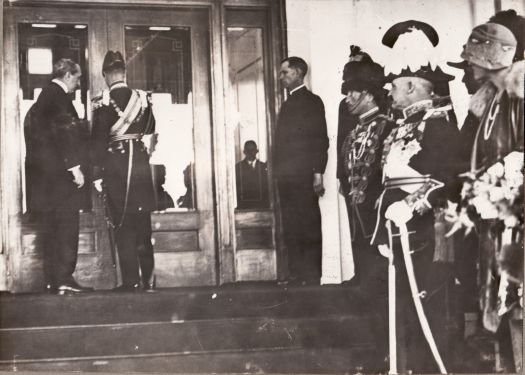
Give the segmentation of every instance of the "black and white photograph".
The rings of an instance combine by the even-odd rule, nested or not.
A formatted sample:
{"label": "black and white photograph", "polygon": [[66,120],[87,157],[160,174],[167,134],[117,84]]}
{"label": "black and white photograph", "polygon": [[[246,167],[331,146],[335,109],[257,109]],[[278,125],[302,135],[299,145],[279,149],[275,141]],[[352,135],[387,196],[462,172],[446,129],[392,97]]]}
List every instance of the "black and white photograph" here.
{"label": "black and white photograph", "polygon": [[36,374],[96,373],[105,374],[428,374],[523,373],[525,0],[1,0],[0,188],[0,373]]}

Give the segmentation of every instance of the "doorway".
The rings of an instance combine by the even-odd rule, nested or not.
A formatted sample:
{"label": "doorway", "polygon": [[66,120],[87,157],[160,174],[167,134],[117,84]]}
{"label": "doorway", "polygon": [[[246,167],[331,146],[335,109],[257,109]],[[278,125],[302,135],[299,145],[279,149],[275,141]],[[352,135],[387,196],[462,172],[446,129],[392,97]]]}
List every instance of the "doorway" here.
{"label": "doorway", "polygon": [[[82,87],[75,93],[73,101],[78,113],[88,126],[91,118],[91,99],[106,89],[101,73],[102,61],[107,50],[117,50],[123,53],[127,62],[127,79],[129,86],[151,92],[156,123],[156,136],[148,140],[154,147],[150,161],[155,187],[157,210],[152,215],[153,242],[155,251],[155,269],[158,287],[213,285],[217,283],[216,247],[213,174],[210,63],[210,17],[208,8],[183,8],[175,10],[124,8],[99,9],[15,7],[5,11],[6,30],[5,61],[14,62],[16,74],[6,77],[5,98],[15,98],[5,102],[6,118],[16,119],[19,125],[9,130],[15,140],[8,151],[20,170],[20,178],[11,187],[19,198],[14,209],[19,219],[16,224],[21,237],[18,246],[10,246],[8,265],[10,271],[12,291],[38,291],[43,284],[42,260],[47,232],[32,221],[26,210],[27,193],[24,166],[25,144],[22,124],[29,109],[51,77],[53,63],[62,57],[71,58],[81,65],[83,76]],[[107,289],[117,285],[118,273],[114,251],[101,197],[92,189],[86,192],[86,203],[81,215],[78,266],[74,277],[82,284],[91,285],[98,289]]]}

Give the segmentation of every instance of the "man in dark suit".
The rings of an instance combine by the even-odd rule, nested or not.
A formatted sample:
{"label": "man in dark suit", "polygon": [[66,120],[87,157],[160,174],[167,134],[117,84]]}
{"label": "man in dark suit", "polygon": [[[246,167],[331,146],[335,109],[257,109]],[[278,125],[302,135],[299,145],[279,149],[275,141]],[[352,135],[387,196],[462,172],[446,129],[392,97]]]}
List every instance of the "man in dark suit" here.
{"label": "man in dark suit", "polygon": [[283,235],[288,254],[289,281],[318,284],[321,274],[322,237],[321,228],[321,216],[317,197],[324,195],[323,176],[327,161],[328,142],[324,106],[322,100],[307,89],[304,84],[304,78],[308,69],[306,62],[298,57],[289,57],[281,62],[280,79],[283,85],[288,91],[288,98],[282,105],[278,120],[275,138],[275,149],[274,162],[281,208]]}
{"label": "man in dark suit", "polygon": [[153,134],[155,126],[149,95],[143,91],[130,89],[125,82],[125,63],[121,52],[108,51],[104,59],[102,71],[109,90],[105,90],[101,96],[94,99],[94,111],[92,137],[92,157],[94,168],[94,183],[97,190],[102,192],[102,181],[107,193],[106,202],[115,235],[122,277],[122,285],[118,286],[114,291],[135,291],[139,289],[141,281],[143,289],[149,292],[155,288],[153,247],[151,241],[151,211],[155,210],[154,188],[147,149],[142,141],[142,134]]}
{"label": "man in dark suit", "polygon": [[81,75],[80,65],[68,59],[60,59],[53,66],[53,81],[42,91],[30,113],[31,118],[27,125],[26,134],[27,149],[26,172],[30,181],[28,195],[28,211],[48,228],[48,237],[44,257],[44,269],[47,291],[60,294],[86,292],[93,289],[80,286],[73,278],[77,260],[79,232],[79,212],[82,202],[82,188],[84,184],[84,175],[81,168],[84,163],[83,157],[82,126],[69,95],[78,87]]}
{"label": "man in dark suit", "polygon": [[266,163],[257,159],[258,150],[257,145],[253,140],[245,141],[244,150],[245,158],[236,164],[237,209],[261,209],[268,208],[269,204],[268,195],[268,173]]}

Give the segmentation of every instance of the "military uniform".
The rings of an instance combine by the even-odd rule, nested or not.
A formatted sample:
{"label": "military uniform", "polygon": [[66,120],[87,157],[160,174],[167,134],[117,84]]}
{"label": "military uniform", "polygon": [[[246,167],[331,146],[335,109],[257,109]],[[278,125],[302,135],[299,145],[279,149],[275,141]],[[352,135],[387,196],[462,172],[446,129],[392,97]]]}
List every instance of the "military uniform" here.
{"label": "military uniform", "polygon": [[[457,128],[446,118],[451,106],[442,106],[437,109],[432,100],[426,100],[414,104],[404,110],[404,117],[385,141],[382,159],[384,180],[383,191],[379,199],[378,216],[373,241],[376,245],[389,243],[386,226],[385,211],[393,203],[403,200],[413,207],[415,202],[425,200],[428,205],[435,207],[446,201],[450,194],[449,187],[453,186],[458,132]],[[447,286],[452,281],[445,265],[434,261],[435,236],[434,231],[434,211],[430,210],[421,215],[417,211],[407,223],[411,254],[416,278],[420,292],[424,291],[425,296],[422,301],[433,334],[441,354],[446,358],[444,351],[448,346],[446,331]],[[393,225],[393,244],[394,262],[396,266],[396,293],[398,348],[400,355],[407,355],[407,363],[401,363],[401,372],[405,365],[414,371],[437,371],[426,342],[414,307],[399,239],[399,233]]]}
{"label": "military uniform", "polygon": [[379,256],[375,247],[369,244],[374,231],[377,214],[375,208],[376,201],[382,190],[381,155],[385,138],[389,135],[394,125],[380,111],[376,106],[370,111],[360,116],[358,125],[346,138],[342,147],[348,184],[347,200],[349,201],[349,208],[350,230],[354,255],[355,276],[361,277],[367,272],[369,261],[375,256]]}
{"label": "military uniform", "polygon": [[148,152],[142,140],[143,134],[152,134],[156,128],[149,96],[143,91],[130,89],[124,82],[117,82],[94,101],[92,140],[94,179],[103,179],[107,195],[107,204],[112,225],[115,229],[115,236],[122,276],[123,286],[130,287],[139,285],[141,276],[144,286],[152,281],[154,264],[153,249],[151,242],[151,223],[150,212],[155,209],[154,190]]}

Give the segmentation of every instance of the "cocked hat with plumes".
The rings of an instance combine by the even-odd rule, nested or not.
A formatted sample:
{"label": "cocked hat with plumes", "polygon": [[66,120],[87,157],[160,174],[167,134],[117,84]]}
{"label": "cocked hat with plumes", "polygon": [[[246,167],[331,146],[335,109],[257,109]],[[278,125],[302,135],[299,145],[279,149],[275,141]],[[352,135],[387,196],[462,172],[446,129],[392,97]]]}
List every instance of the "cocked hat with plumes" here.
{"label": "cocked hat with plumes", "polygon": [[109,50],[106,54],[103,61],[102,72],[106,72],[117,69],[125,69],[126,66],[125,61],[120,51],[113,51]]}
{"label": "cocked hat with plumes", "polygon": [[447,83],[455,78],[455,77],[442,71],[438,65],[434,70],[429,63],[427,66],[422,66],[417,70],[412,71],[409,67],[402,69],[400,73],[395,74],[391,73],[386,77],[386,82],[391,82],[397,78],[406,77],[415,77],[424,79],[434,84],[434,85],[442,83],[449,84]]}
{"label": "cocked hat with plumes", "polygon": [[383,67],[373,61],[369,55],[356,46],[351,46],[351,50],[350,61],[345,66],[343,74],[343,82],[341,88],[342,95],[347,95],[349,90],[362,91],[366,90],[373,91],[381,90],[384,84],[384,79],[385,79]]}
{"label": "cocked hat with plumes", "polygon": [[412,20],[400,22],[390,27],[383,37],[382,42],[384,45],[392,49],[392,59],[387,61],[385,69],[390,72],[386,78],[386,82],[391,82],[397,78],[406,77],[416,77],[424,79],[432,83],[434,89],[434,93],[440,96],[446,96],[450,94],[449,83],[455,76],[445,73],[438,65],[440,57],[435,47],[439,44],[439,36],[436,30],[430,25],[424,22]]}
{"label": "cocked hat with plumes", "polygon": [[509,29],[502,25],[494,23],[485,23],[474,28],[461,55],[462,58],[470,63],[489,70],[497,70],[507,67],[511,65],[515,54],[517,42],[515,37]]}
{"label": "cocked hat with plumes", "polygon": [[400,73],[396,74],[390,73],[386,78],[386,82],[391,82],[398,78],[407,77],[415,77],[425,79],[433,84],[433,89],[436,94],[440,96],[444,96],[449,95],[449,88],[448,83],[455,78],[454,76],[443,72],[438,65],[434,70],[429,63],[428,65],[419,67],[420,69],[412,71],[409,67],[402,69]]}

